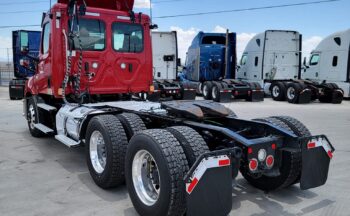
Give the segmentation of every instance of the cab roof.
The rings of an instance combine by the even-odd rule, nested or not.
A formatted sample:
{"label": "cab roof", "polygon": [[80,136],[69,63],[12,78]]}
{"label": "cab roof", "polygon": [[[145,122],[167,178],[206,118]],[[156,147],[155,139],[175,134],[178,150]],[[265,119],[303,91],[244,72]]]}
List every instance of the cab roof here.
{"label": "cab roof", "polygon": [[[106,9],[124,11],[129,11],[133,9],[134,4],[134,0],[85,0],[86,5],[89,7],[101,8]],[[58,0],[57,3],[67,4],[71,1],[74,1],[72,0]],[[77,0],[78,2],[78,4],[83,4],[83,0]]]}

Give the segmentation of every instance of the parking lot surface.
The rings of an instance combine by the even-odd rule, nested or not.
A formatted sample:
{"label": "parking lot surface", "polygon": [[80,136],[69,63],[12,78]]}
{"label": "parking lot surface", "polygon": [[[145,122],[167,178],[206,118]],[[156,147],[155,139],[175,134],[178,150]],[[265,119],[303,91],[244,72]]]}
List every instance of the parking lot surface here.
{"label": "parking lot surface", "polygon": [[[0,86],[0,216],[12,215],[14,216],[27,215],[123,215],[128,216],[137,215],[130,200],[125,186],[106,191],[96,186],[90,176],[85,161],[84,147],[70,149],[61,144],[53,138],[36,139],[30,136],[26,122],[22,115],[22,101],[9,101],[7,88]],[[350,197],[350,101],[345,101],[340,105],[314,103],[303,105],[295,105],[282,102],[275,102],[268,98],[263,103],[252,103],[240,101],[224,104],[235,111],[239,117],[249,119],[274,115],[288,115],[297,118],[310,128],[313,135],[326,134],[333,144],[336,150],[331,164],[328,181],[324,186],[302,192],[297,185],[286,189],[267,194],[252,187],[241,177],[238,178],[239,187],[233,189],[233,208],[230,215],[333,215],[349,215]]]}

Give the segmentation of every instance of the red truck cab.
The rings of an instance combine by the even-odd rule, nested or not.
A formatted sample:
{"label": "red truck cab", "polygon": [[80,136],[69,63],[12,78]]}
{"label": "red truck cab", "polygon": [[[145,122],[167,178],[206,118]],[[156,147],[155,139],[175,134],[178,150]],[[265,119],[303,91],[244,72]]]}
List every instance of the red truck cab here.
{"label": "red truck cab", "polygon": [[[49,96],[56,98],[62,98],[63,81],[69,66],[69,56],[71,56],[71,69],[69,80],[78,75],[80,62],[81,73],[80,92],[86,92],[90,95],[111,95],[129,93],[149,92],[152,87],[152,55],[150,31],[150,18],[144,14],[134,14],[132,11],[134,0],[121,1],[115,0],[104,0],[100,1],[86,0],[86,11],[84,15],[79,15],[76,23],[72,23],[72,17],[68,12],[70,0],[59,0],[48,13],[44,14],[42,22],[42,32],[38,68],[36,74],[26,83],[26,96],[34,95]],[[74,93],[74,89],[70,80],[64,93],[68,95]],[[70,37],[71,32],[79,32],[79,37]],[[78,59],[82,53],[82,61]],[[77,4],[83,4],[81,0]],[[80,53],[80,44],[82,49]]]}

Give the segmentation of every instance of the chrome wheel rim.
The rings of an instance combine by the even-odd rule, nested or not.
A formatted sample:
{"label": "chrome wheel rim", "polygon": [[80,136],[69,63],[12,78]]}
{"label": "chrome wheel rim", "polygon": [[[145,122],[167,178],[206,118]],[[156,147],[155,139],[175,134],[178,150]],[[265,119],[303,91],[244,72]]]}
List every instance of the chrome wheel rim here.
{"label": "chrome wheel rim", "polygon": [[144,150],[139,150],[136,154],[133,160],[132,165],[132,177],[134,188],[138,197],[145,205],[150,206],[154,205],[157,201],[159,197],[160,191],[160,179],[158,167],[152,155],[148,151]]}
{"label": "chrome wheel rim", "polygon": [[29,107],[28,112],[29,110],[28,115],[28,120],[30,128],[30,129],[34,130],[35,128],[35,119],[36,117],[34,108],[33,104],[30,104]]}
{"label": "chrome wheel rim", "polygon": [[201,95],[203,93],[202,90],[202,84],[201,82],[198,86],[198,91]]}
{"label": "chrome wheel rim", "polygon": [[215,85],[212,90],[212,98],[215,99],[217,98],[218,93],[218,89]]}
{"label": "chrome wheel rim", "polygon": [[295,98],[295,93],[296,95],[295,89],[293,87],[289,87],[291,88],[288,88],[287,93],[287,97],[292,100],[293,99]]}
{"label": "chrome wheel rim", "polygon": [[94,131],[91,136],[89,146],[90,144],[90,157],[91,163],[95,171],[100,174],[105,170],[106,162],[107,158],[107,154],[106,147],[104,139],[102,135],[99,131]]}
{"label": "chrome wheel rim", "polygon": [[278,97],[280,94],[280,88],[278,86],[274,86],[272,90],[272,93],[274,97]]}
{"label": "chrome wheel rim", "polygon": [[204,85],[203,88],[203,95],[206,96],[208,95],[208,89],[207,85]]}

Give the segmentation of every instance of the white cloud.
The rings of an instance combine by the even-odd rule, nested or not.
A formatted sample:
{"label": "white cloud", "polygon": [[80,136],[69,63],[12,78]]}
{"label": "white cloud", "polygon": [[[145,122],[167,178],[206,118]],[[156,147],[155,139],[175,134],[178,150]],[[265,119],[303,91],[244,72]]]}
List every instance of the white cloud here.
{"label": "white cloud", "polygon": [[186,58],[186,54],[188,49],[192,42],[193,38],[197,35],[200,30],[196,28],[193,28],[193,27],[186,30],[176,26],[169,27],[171,31],[177,31],[178,45],[179,59],[180,57],[183,63],[184,63]]}
{"label": "white cloud", "polygon": [[237,35],[237,60],[240,60],[241,57],[243,52],[244,52],[245,48],[248,43],[256,34],[257,33],[240,33],[238,34]]}
{"label": "white cloud", "polygon": [[313,49],[315,49],[317,45],[321,42],[323,38],[319,36],[313,36],[309,38],[303,40],[303,55],[305,56],[309,56],[309,55]]}
{"label": "white cloud", "polygon": [[136,0],[134,6],[136,8],[150,8],[150,0]]}
{"label": "white cloud", "polygon": [[215,33],[226,33],[227,29],[227,28],[217,25],[217,27],[216,25],[213,31]]}
{"label": "white cloud", "polygon": [[12,39],[10,37],[6,37],[0,36],[0,61],[7,61],[7,48],[9,48],[10,60],[11,62],[12,60]]}

